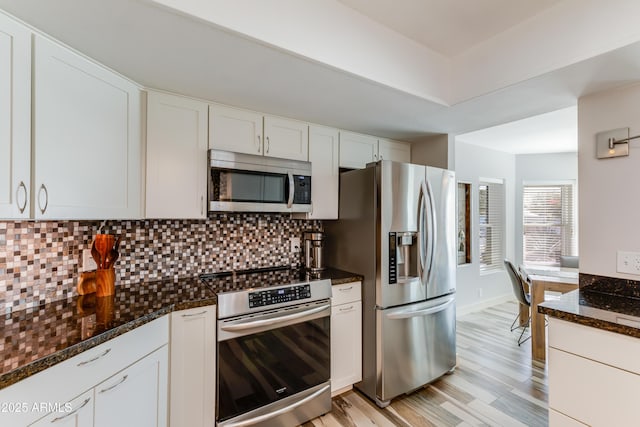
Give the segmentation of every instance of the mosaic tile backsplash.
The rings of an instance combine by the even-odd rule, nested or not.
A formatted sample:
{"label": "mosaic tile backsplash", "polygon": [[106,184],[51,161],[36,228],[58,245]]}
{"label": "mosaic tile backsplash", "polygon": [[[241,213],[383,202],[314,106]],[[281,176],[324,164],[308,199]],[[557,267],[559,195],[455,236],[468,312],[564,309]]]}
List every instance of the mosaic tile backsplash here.
{"label": "mosaic tile backsplash", "polygon": [[[153,281],[161,279],[192,277],[202,273],[296,264],[302,264],[302,255],[290,253],[290,237],[301,237],[304,230],[323,229],[320,221],[295,220],[283,214],[211,214],[207,220],[163,220],[107,221],[102,232],[122,236],[120,256],[115,265],[117,280],[116,285]],[[2,313],[32,307],[73,296],[81,266],[82,250],[90,248],[92,240],[101,225],[101,221],[66,221],[62,222],[0,221],[0,307]]]}

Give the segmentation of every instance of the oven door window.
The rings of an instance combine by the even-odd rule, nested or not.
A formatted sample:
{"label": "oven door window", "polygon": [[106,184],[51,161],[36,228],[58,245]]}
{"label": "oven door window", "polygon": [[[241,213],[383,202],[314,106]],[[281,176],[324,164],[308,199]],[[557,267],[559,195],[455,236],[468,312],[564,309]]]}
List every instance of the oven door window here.
{"label": "oven door window", "polygon": [[325,382],[330,379],[330,317],[323,317],[304,322],[224,341],[218,343],[219,368],[218,373],[218,420],[223,421],[294,394]]}
{"label": "oven door window", "polygon": [[285,190],[287,179],[286,175],[258,173],[248,171],[222,170],[212,169],[212,178],[214,189],[213,193],[215,201],[228,202],[251,202],[274,203],[282,203],[286,202]]}

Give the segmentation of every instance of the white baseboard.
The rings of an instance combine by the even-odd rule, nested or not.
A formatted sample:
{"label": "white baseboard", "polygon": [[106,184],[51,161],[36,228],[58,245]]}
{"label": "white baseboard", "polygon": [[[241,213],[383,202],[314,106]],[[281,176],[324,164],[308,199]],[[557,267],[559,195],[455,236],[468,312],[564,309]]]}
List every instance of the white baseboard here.
{"label": "white baseboard", "polygon": [[511,292],[507,294],[489,299],[483,300],[473,304],[469,304],[461,307],[459,306],[456,307],[456,317],[458,318],[467,314],[482,310],[492,306],[514,300],[515,298]]}

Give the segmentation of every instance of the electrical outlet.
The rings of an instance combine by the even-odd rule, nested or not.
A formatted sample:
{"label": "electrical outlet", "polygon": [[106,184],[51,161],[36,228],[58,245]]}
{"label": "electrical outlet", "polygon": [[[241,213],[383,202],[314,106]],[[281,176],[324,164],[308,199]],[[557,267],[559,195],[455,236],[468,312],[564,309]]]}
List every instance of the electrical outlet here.
{"label": "electrical outlet", "polygon": [[636,275],[640,275],[640,252],[617,251],[617,272],[631,274]]}
{"label": "electrical outlet", "polygon": [[91,254],[91,249],[84,249],[82,252],[82,262],[81,271],[83,272],[87,271],[96,270],[97,269],[97,265]]}
{"label": "electrical outlet", "polygon": [[298,237],[291,237],[290,242],[291,252],[293,253],[297,253],[301,251],[300,242],[300,238]]}

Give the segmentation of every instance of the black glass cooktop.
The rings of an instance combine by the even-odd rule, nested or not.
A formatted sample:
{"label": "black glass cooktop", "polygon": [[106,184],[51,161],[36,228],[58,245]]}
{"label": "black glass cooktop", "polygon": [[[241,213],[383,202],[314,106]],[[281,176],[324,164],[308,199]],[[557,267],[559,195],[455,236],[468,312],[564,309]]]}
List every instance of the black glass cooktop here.
{"label": "black glass cooktop", "polygon": [[323,273],[310,273],[304,268],[293,269],[288,266],[283,266],[279,267],[275,267],[247,270],[220,272],[203,274],[198,277],[213,291],[217,293],[236,291],[245,289],[287,285],[323,279],[331,277],[322,277]]}

